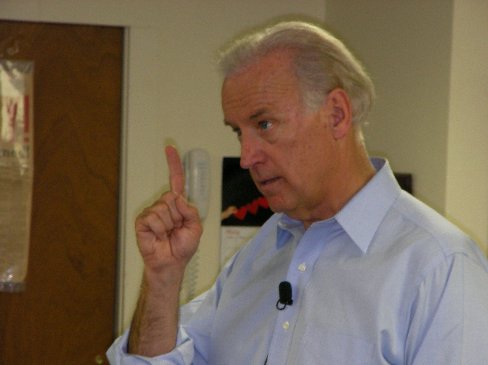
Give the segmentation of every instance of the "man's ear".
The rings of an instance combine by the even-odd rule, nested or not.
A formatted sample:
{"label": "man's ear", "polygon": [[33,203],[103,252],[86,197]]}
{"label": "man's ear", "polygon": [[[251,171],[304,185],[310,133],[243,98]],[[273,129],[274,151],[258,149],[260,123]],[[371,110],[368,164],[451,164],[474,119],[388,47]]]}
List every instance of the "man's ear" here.
{"label": "man's ear", "polygon": [[326,104],[327,116],[328,116],[327,121],[333,136],[336,140],[341,139],[352,129],[352,121],[351,102],[347,93],[343,89],[337,88],[331,91],[327,96]]}

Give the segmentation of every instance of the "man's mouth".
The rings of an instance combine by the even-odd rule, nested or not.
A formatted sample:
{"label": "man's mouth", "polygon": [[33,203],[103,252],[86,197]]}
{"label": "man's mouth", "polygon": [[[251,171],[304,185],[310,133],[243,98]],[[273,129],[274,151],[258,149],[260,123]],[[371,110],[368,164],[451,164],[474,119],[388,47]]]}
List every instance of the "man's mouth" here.
{"label": "man's mouth", "polygon": [[271,185],[280,179],[279,177],[273,177],[273,178],[262,180],[259,182],[259,186],[262,187],[267,187]]}

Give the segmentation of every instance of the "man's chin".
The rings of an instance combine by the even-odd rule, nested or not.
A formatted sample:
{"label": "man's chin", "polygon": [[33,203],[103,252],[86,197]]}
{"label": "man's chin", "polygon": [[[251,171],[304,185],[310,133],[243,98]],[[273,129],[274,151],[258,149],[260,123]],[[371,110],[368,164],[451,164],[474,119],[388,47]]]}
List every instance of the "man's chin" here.
{"label": "man's chin", "polygon": [[269,209],[275,213],[286,213],[286,209],[287,210],[285,205],[282,201],[272,197],[266,197],[267,200],[269,205]]}

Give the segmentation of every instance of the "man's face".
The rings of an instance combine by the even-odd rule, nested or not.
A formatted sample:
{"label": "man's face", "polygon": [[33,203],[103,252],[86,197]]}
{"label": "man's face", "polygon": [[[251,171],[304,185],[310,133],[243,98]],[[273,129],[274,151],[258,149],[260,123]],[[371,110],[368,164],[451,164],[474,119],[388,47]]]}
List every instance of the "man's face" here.
{"label": "man's face", "polygon": [[329,181],[334,175],[336,152],[328,124],[329,116],[325,106],[315,111],[308,111],[303,104],[300,94],[298,82],[291,68],[290,53],[274,52],[243,71],[227,78],[224,83],[222,91],[222,100],[225,123],[232,127],[237,134],[241,145],[241,168],[249,169],[252,178],[260,192],[266,197],[273,211],[286,213],[291,217],[304,221],[313,221],[326,204]]}

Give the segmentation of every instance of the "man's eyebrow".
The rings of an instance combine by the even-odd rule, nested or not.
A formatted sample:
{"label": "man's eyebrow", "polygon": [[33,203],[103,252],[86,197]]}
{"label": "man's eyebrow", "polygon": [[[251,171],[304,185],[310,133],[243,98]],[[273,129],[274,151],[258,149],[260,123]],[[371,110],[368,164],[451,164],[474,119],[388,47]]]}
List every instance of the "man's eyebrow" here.
{"label": "man's eyebrow", "polygon": [[267,110],[263,108],[263,109],[258,110],[258,111],[251,115],[249,119],[256,119],[260,118],[263,114],[267,113]]}
{"label": "man's eyebrow", "polygon": [[[249,116],[249,120],[254,120],[260,118],[262,115],[267,113],[267,110],[263,108],[264,109],[260,109],[251,115]],[[234,123],[228,120],[224,119],[224,124],[227,126],[234,127],[235,125]]]}

